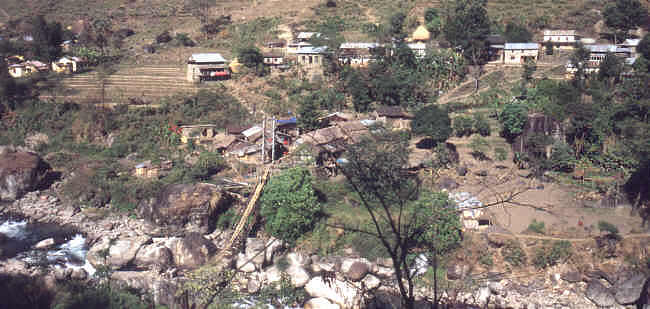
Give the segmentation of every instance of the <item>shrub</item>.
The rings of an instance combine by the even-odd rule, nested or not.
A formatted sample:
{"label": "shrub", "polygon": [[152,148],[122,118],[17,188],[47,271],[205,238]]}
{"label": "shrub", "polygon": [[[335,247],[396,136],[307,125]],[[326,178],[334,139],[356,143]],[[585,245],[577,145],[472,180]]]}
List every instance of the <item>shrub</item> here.
{"label": "shrub", "polygon": [[483,136],[489,136],[491,133],[491,129],[490,125],[485,116],[483,113],[477,113],[475,114],[474,115],[474,130],[478,133]]}
{"label": "shrub", "polygon": [[545,223],[542,221],[536,221],[536,219],[533,219],[531,223],[529,225],[527,229],[528,233],[529,232],[540,234],[545,234]]}
{"label": "shrub", "polygon": [[488,142],[485,138],[478,136],[474,136],[470,142],[469,146],[472,151],[471,155],[480,160],[484,160],[488,159],[487,154],[486,156],[487,151],[491,148]]}
{"label": "shrub", "polygon": [[190,171],[190,175],[193,179],[198,180],[204,181],[209,179],[212,175],[216,174],[224,168],[225,168],[225,163],[222,157],[215,153],[204,151],[199,156],[197,163],[192,167]]}
{"label": "shrub", "polygon": [[163,33],[159,34],[156,38],[156,42],[159,43],[167,43],[171,41],[173,39],[170,34],[169,31],[164,31]]}
{"label": "shrub", "polygon": [[181,45],[187,47],[191,47],[195,46],[195,42],[185,33],[178,33],[175,38],[176,41]]}
{"label": "shrub", "polygon": [[555,265],[564,261],[569,258],[572,254],[572,246],[570,242],[562,240],[563,241],[555,241],[552,246],[545,245],[545,246],[536,249],[535,256],[533,260],[533,264],[538,268],[544,268]]}
{"label": "shrub", "polygon": [[521,266],[526,264],[526,255],[518,242],[511,240],[507,241],[502,249],[502,255],[505,261],[511,265],[516,267]]}
{"label": "shrub", "polygon": [[455,118],[454,117],[453,125],[453,129],[457,137],[469,136],[472,134],[473,122],[471,118],[464,116],[460,116]]}
{"label": "shrub", "polygon": [[502,130],[501,135],[510,141],[512,141],[518,136],[523,133],[524,128],[526,124],[528,115],[528,108],[525,104],[518,103],[506,104],[500,115],[499,119],[502,125]]}
{"label": "shrub", "polygon": [[430,105],[424,107],[417,112],[412,123],[412,130],[415,134],[428,136],[433,140],[435,144],[442,143],[448,139],[452,132],[450,119],[447,110],[436,105]]}
{"label": "shrub", "polygon": [[489,267],[493,266],[494,262],[492,256],[489,254],[483,254],[479,259],[479,263],[487,267]]}
{"label": "shrub", "polygon": [[617,227],[613,224],[602,220],[598,222],[598,228],[600,231],[601,232],[607,232],[612,235],[618,235],[619,233],[619,231]]}
{"label": "shrub", "polygon": [[550,157],[552,169],[556,171],[569,172],[573,171],[575,163],[575,157],[574,152],[572,147],[566,143],[562,142],[557,142],[552,146],[551,159]]}
{"label": "shrub", "polygon": [[501,161],[505,161],[508,157],[508,152],[505,148],[501,147],[496,147],[494,150],[494,155],[496,160]]}

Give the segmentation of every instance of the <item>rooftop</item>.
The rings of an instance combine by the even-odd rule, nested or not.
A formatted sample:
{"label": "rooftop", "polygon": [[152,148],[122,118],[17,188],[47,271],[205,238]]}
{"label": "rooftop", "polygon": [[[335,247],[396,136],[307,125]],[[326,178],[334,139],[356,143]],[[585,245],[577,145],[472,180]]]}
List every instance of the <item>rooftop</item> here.
{"label": "rooftop", "polygon": [[553,30],[547,29],[543,32],[545,36],[559,35],[572,36],[578,35],[577,34],[576,30]]}
{"label": "rooftop", "polygon": [[539,49],[539,44],[537,43],[505,43],[504,49],[507,50],[534,50]]}
{"label": "rooftop", "polygon": [[310,46],[305,46],[307,47],[302,47],[297,50],[296,53],[297,54],[319,54],[324,53],[327,49],[327,47],[325,46],[316,47]]}
{"label": "rooftop", "polygon": [[600,45],[585,45],[586,49],[593,53],[621,53],[630,52],[632,51],[628,48],[623,47],[619,47],[615,45],[607,44],[604,44]]}
{"label": "rooftop", "polygon": [[204,63],[224,63],[227,61],[226,60],[221,54],[217,53],[199,53],[195,54],[192,54],[189,59],[189,62]]}
{"label": "rooftop", "polygon": [[373,43],[353,42],[346,42],[341,44],[340,48],[343,49],[368,49],[375,48],[380,46],[381,45],[377,43]]}
{"label": "rooftop", "polygon": [[299,32],[298,36],[297,34],[297,39],[309,39],[316,35],[316,37],[320,36],[320,33],[316,32]]}

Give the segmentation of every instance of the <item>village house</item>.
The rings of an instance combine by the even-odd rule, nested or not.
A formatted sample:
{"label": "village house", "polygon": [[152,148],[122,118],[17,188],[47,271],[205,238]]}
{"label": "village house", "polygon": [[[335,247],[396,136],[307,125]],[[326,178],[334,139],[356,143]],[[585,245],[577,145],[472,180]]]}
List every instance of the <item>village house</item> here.
{"label": "village house", "polygon": [[353,119],[354,118],[350,115],[340,112],[335,112],[318,118],[318,120],[321,124],[322,127],[332,126],[337,124],[340,123],[349,121]]}
{"label": "village house", "polygon": [[188,60],[186,76],[187,81],[192,82],[212,81],[226,79],[230,77],[230,71],[226,59],[222,57],[222,55],[218,53],[201,53],[197,54],[192,54]]}
{"label": "village house", "polygon": [[378,43],[357,43],[347,42],[340,45],[340,55],[338,60],[342,64],[348,64],[352,66],[367,66],[371,62],[375,60],[375,58],[372,52],[374,49],[380,46]]}
{"label": "village house", "polygon": [[153,166],[151,160],[150,160],[137,164],[135,167],[135,171],[134,173],[135,177],[141,178],[145,179],[158,178],[160,169],[157,167]]}
{"label": "village house", "polygon": [[210,143],[217,134],[217,130],[216,125],[207,124],[205,125],[185,125],[179,127],[180,134],[180,138],[182,143],[187,144],[191,140],[198,144]]}
{"label": "village house", "polygon": [[276,68],[285,65],[284,56],[283,54],[275,52],[267,52],[263,53],[263,63],[268,66],[272,68]]}
{"label": "village house", "polygon": [[412,34],[411,38],[409,38],[410,43],[411,42],[423,42],[421,43],[428,42],[430,39],[430,33],[424,25],[419,25],[416,29]]}
{"label": "village house", "polygon": [[255,125],[243,131],[242,130],[243,139],[248,142],[253,143],[262,137],[262,127],[258,125]]}
{"label": "village house", "polygon": [[298,64],[304,67],[310,68],[314,68],[321,67],[324,63],[324,55],[326,51],[327,47],[304,47],[299,49],[296,53],[297,59]]}
{"label": "village house", "polygon": [[539,43],[504,43],[504,64],[516,65],[520,65],[524,64],[527,60],[537,61],[539,56]]}
{"label": "village house", "polygon": [[276,142],[286,147],[290,146],[293,142],[293,139],[299,135],[299,130],[297,126],[297,119],[294,117],[286,119],[280,119],[276,120]]}
{"label": "village house", "polygon": [[69,56],[65,56],[52,63],[52,71],[58,73],[74,73],[81,69],[86,63],[81,58]]}
{"label": "village house", "polygon": [[583,46],[590,52],[588,63],[588,67],[594,68],[598,68],[607,55],[608,54],[612,54],[619,57],[624,59],[631,57],[632,53],[631,49],[626,47],[622,47],[614,45],[608,44],[603,45],[589,45]]}
{"label": "village house", "polygon": [[311,38],[315,36],[320,36],[320,33],[314,32],[299,32],[295,39],[288,43],[286,51],[287,54],[296,54],[300,49],[313,46],[310,42]]}
{"label": "village house", "polygon": [[426,44],[419,42],[417,43],[410,43],[406,45],[413,51],[413,52],[416,57],[421,58],[425,56],[426,56]]}
{"label": "village house", "polygon": [[29,61],[25,61],[20,63],[13,64],[8,66],[9,73],[12,77],[17,78],[26,77],[34,73],[45,72],[49,71],[49,67],[47,64],[34,60]]}
{"label": "village house", "polygon": [[375,114],[375,120],[379,122],[387,124],[395,130],[403,130],[410,129],[410,125],[413,118],[413,115],[405,111],[399,106],[381,106],[376,109]]}
{"label": "village house", "polygon": [[617,45],[620,47],[629,49],[630,53],[629,58],[637,58],[638,56],[637,48],[641,40],[639,39],[627,39],[622,43]]}
{"label": "village house", "polygon": [[580,41],[580,37],[575,30],[553,30],[547,29],[543,31],[543,43],[549,42],[553,43],[554,48],[565,49],[573,49],[576,43]]}

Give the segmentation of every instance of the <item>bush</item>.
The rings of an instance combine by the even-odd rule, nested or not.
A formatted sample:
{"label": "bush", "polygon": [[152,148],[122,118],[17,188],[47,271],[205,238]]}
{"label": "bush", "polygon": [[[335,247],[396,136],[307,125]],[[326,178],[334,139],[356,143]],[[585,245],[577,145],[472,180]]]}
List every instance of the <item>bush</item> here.
{"label": "bush", "polygon": [[489,254],[483,254],[479,259],[479,263],[480,263],[484,266],[489,267],[493,266],[494,262],[492,256]]}
{"label": "bush", "polygon": [[164,31],[164,32],[157,36],[156,38],[156,42],[160,44],[161,43],[167,43],[171,41],[173,39],[169,32],[170,31]]}
{"label": "bush", "polygon": [[473,122],[471,118],[464,116],[460,116],[455,118],[454,117],[453,125],[453,129],[455,133],[456,136],[461,137],[465,136],[469,136],[472,134]]}
{"label": "bush", "polygon": [[514,103],[505,105],[500,115],[499,119],[502,125],[502,130],[501,135],[505,138],[511,142],[518,136],[522,134],[528,118],[528,107],[524,104],[518,103]]}
{"label": "bush", "polygon": [[218,154],[210,152],[204,151],[199,155],[197,163],[191,168],[189,174],[192,178],[196,180],[203,181],[208,180],[212,175],[216,174],[220,171],[226,167],[225,162],[222,157]]}
{"label": "bush", "polygon": [[505,148],[501,147],[496,147],[494,150],[494,155],[496,160],[501,161],[505,161],[508,157],[508,152]]}
{"label": "bush", "polygon": [[564,261],[569,258],[573,254],[572,250],[572,246],[570,242],[562,240],[563,241],[555,241],[551,247],[547,245],[541,248],[537,248],[535,252],[535,256],[533,260],[533,264],[538,268],[542,269],[548,267],[553,266]]}
{"label": "bush", "polygon": [[178,33],[175,38],[176,41],[181,45],[187,47],[191,47],[195,46],[195,42],[185,33]]}
{"label": "bush", "polygon": [[518,242],[511,240],[507,241],[502,249],[502,255],[505,261],[511,265],[515,267],[522,266],[526,264],[526,255]]}
{"label": "bush", "polygon": [[487,160],[488,158],[486,154],[487,152],[490,148],[490,146],[488,142],[485,138],[478,136],[476,136],[471,139],[469,146],[472,151],[472,156],[473,156],[479,160]]}
{"label": "bush", "polygon": [[551,159],[550,157],[552,169],[556,171],[568,172],[572,172],[574,168],[575,162],[575,155],[572,147],[566,143],[562,142],[557,142],[552,146]]}
{"label": "bush", "polygon": [[602,220],[598,222],[598,228],[600,231],[601,232],[607,232],[612,235],[616,235],[620,234],[618,228],[613,224]]}
{"label": "bush", "polygon": [[491,129],[490,125],[485,116],[483,113],[477,113],[473,115],[474,117],[474,130],[482,136],[489,136],[491,133]]}
{"label": "bush", "polygon": [[448,139],[452,132],[451,125],[451,121],[447,110],[436,105],[430,105],[424,107],[417,112],[412,123],[412,130],[414,134],[430,136],[436,144],[445,142]]}
{"label": "bush", "polygon": [[531,223],[529,225],[527,229],[528,232],[540,234],[545,234],[545,223],[542,221],[536,221],[534,218]]}
{"label": "bush", "polygon": [[142,301],[138,295],[128,290],[117,289],[107,284],[103,284],[99,286],[90,288],[86,285],[78,284],[72,284],[67,287],[66,291],[61,293],[57,298],[59,298],[52,308],[56,309],[99,308],[111,309],[124,308],[142,309],[151,308],[151,304]]}

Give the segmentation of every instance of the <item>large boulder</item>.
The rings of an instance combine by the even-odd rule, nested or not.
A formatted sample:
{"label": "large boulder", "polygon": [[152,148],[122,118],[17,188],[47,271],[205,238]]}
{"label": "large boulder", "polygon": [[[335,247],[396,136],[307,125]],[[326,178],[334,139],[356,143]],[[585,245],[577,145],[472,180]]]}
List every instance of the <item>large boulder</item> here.
{"label": "large boulder", "polygon": [[182,238],[176,238],[168,242],[168,245],[171,250],[176,266],[181,268],[192,269],[196,268],[206,263],[209,259],[216,251],[215,245],[198,233],[189,233],[188,235]]}
{"label": "large boulder", "polygon": [[14,148],[6,146],[0,146],[0,200],[13,201],[21,198],[24,194],[37,188],[42,182],[44,177],[49,169],[49,165],[42,160],[38,155],[28,152],[19,151]]}
{"label": "large boulder", "polygon": [[158,305],[166,305],[172,308],[181,307],[176,297],[177,286],[173,281],[161,277],[157,272],[151,271],[116,271],[111,274],[111,279],[116,282],[121,286],[127,287],[145,292],[151,295],[155,304]]}
{"label": "large boulder", "polygon": [[304,306],[303,305],[303,309],[338,309],[341,307],[340,306],[336,304],[332,304],[328,299],[320,297],[316,298],[313,298],[306,302]]}
{"label": "large boulder", "polygon": [[155,243],[153,244],[146,245],[140,248],[135,257],[134,264],[138,267],[150,267],[155,266],[165,268],[173,264],[173,258],[171,250],[160,243]]}
{"label": "large boulder", "polygon": [[311,279],[305,286],[305,291],[312,297],[318,298],[319,297],[325,298],[334,303],[345,308],[352,308],[357,307],[360,301],[359,289],[347,282],[336,279],[332,279],[327,282],[321,277],[319,276]]}
{"label": "large boulder", "polygon": [[106,257],[106,264],[113,269],[119,269],[127,265],[133,261],[141,247],[151,239],[145,236],[140,236],[136,237],[118,239],[110,244],[108,250],[108,254]]}
{"label": "large boulder", "polygon": [[370,263],[365,259],[344,259],[341,265],[341,270],[345,277],[353,281],[358,281],[364,278],[368,273],[370,269]]}
{"label": "large boulder", "polygon": [[298,288],[302,288],[303,287],[309,282],[310,278],[311,278],[309,273],[302,267],[298,265],[292,265],[285,270],[291,281],[292,285],[293,285]]}
{"label": "large boulder", "polygon": [[607,307],[615,305],[615,299],[610,290],[603,285],[598,279],[594,279],[589,282],[585,295],[591,301],[598,306],[603,307]]}
{"label": "large boulder", "polygon": [[636,302],[641,296],[644,285],[646,281],[646,276],[641,273],[637,273],[620,279],[613,287],[614,293],[615,298],[618,303],[623,305],[632,304]]}
{"label": "large boulder", "polygon": [[251,260],[252,263],[258,268],[264,265],[266,260],[266,253],[265,251],[266,243],[263,239],[259,238],[247,238],[246,243],[245,256],[247,260]]}
{"label": "large boulder", "polygon": [[165,186],[156,198],[142,203],[138,206],[138,213],[143,217],[152,223],[162,227],[171,235],[181,235],[187,232],[197,232],[203,234],[210,233],[209,228],[215,225],[219,213],[223,211],[233,201],[230,195],[224,193],[220,188],[212,184],[198,183],[196,184],[174,184]]}

